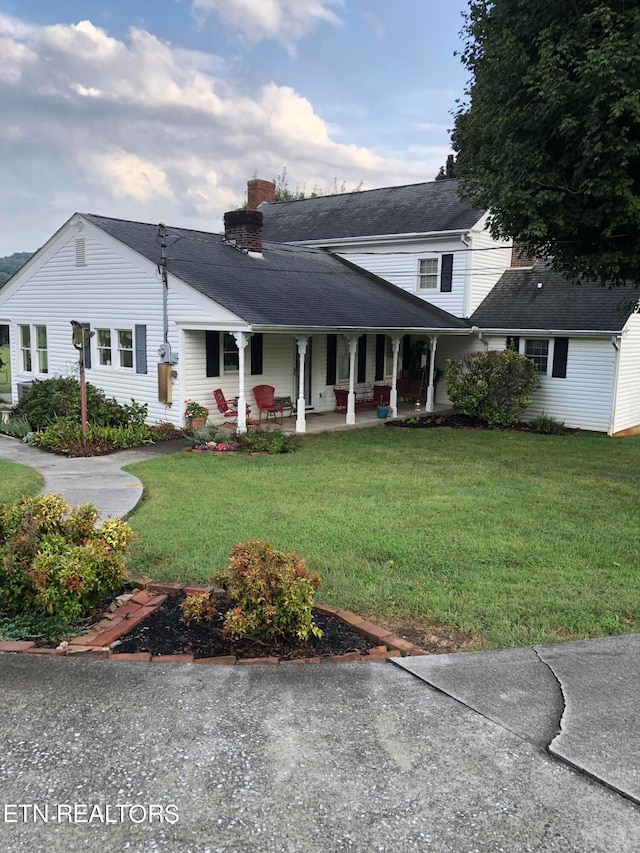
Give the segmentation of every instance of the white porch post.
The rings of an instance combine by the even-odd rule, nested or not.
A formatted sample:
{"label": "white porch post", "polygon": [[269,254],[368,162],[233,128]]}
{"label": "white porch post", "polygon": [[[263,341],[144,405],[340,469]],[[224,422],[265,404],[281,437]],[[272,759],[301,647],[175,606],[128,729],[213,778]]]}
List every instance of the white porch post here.
{"label": "white porch post", "polygon": [[347,338],[349,350],[349,386],[348,401],[346,417],[346,425],[353,425],[356,423],[355,414],[355,392],[356,358],[358,338],[354,336],[350,336]]}
{"label": "white porch post", "polygon": [[430,338],[430,354],[429,377],[429,382],[427,390],[427,397],[425,410],[429,412],[434,412],[434,386],[435,364],[435,356],[437,340],[437,335]]}
{"label": "white porch post", "polygon": [[237,434],[243,434],[247,432],[246,411],[245,376],[245,349],[249,341],[250,335],[244,332],[234,332],[233,334],[238,348],[239,360],[238,395],[237,408],[238,412],[237,421]]}
{"label": "white porch post", "polygon": [[392,375],[392,385],[390,395],[390,404],[392,417],[396,418],[398,413],[397,404],[397,386],[398,360],[400,345],[400,337],[396,336],[392,336],[392,350],[393,354]]}
{"label": "white porch post", "polygon": [[309,337],[296,337],[299,365],[298,363],[299,382],[297,406],[296,429],[297,434],[306,432],[306,420],[305,377],[305,360]]}

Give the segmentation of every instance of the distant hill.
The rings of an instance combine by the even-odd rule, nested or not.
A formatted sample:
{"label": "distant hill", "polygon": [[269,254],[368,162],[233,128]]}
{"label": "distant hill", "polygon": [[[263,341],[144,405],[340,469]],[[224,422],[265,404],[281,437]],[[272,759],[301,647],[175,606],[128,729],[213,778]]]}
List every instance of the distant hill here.
{"label": "distant hill", "polygon": [[0,257],[0,287],[19,269],[24,265],[24,263],[32,257],[33,253],[27,252],[20,252],[9,255],[11,256]]}

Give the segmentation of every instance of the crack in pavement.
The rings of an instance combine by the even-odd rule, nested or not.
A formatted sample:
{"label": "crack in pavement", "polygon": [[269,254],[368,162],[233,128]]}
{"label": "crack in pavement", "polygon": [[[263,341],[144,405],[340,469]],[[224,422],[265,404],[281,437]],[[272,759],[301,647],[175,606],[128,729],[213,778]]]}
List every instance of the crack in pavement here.
{"label": "crack in pavement", "polygon": [[563,722],[567,709],[567,704],[564,689],[561,681],[557,674],[551,665],[541,657],[538,647],[531,647],[537,659],[549,672],[557,686],[562,705],[562,709],[558,719],[556,730],[551,736],[548,742],[543,748],[549,753],[553,742],[563,730]]}

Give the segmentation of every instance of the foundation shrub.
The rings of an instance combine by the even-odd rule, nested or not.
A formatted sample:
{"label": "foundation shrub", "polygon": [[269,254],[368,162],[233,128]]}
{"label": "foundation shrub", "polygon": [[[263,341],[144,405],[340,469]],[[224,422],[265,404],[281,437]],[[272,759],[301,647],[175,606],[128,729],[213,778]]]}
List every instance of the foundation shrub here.
{"label": "foundation shrub", "polygon": [[249,429],[245,434],[236,436],[236,441],[239,450],[247,452],[255,452],[271,454],[289,453],[295,451],[299,446],[299,440],[297,436],[289,435],[278,429],[272,430],[257,428],[255,429]]}
{"label": "foundation shrub", "polygon": [[128,525],[119,519],[111,519],[96,527],[100,512],[90,504],[71,509],[59,495],[50,494],[34,498],[22,498],[14,503],[0,506],[0,610],[7,616],[31,614],[44,614],[65,620],[88,615],[104,595],[116,590],[125,580],[125,557],[132,534]]}
{"label": "foundation shrub", "polygon": [[31,443],[58,454],[72,457],[104,455],[116,450],[154,443],[154,437],[150,427],[143,424],[137,424],[126,426],[101,426],[89,423],[87,427],[86,435],[83,435],[81,425],[71,419],[62,419],[33,434],[31,438]]}
{"label": "foundation shrub", "polygon": [[531,359],[510,350],[498,351],[490,350],[486,352],[470,354],[460,359],[448,359],[446,370],[447,393],[456,409],[480,420],[490,427],[509,427],[517,424],[532,400],[531,393],[540,385],[537,367]]}
{"label": "foundation shrub", "polygon": [[252,637],[270,646],[288,642],[305,641],[312,635],[320,637],[322,633],[312,621],[313,597],[321,582],[319,576],[310,571],[296,553],[279,552],[268,543],[255,539],[235,546],[231,553],[228,568],[213,578],[212,582],[223,587],[229,598],[236,602],[235,607],[227,612],[224,623],[225,634],[232,637]]}

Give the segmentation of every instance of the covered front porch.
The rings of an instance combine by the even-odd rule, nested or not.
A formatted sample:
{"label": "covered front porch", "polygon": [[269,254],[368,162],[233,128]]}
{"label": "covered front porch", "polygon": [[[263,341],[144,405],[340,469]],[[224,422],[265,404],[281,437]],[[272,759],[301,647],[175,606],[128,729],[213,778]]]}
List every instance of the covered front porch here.
{"label": "covered front porch", "polygon": [[[314,434],[360,428],[370,428],[374,426],[382,426],[392,419],[391,414],[386,420],[377,417],[376,409],[358,412],[355,424],[346,424],[344,414],[339,412],[307,413],[306,420],[306,434]],[[434,404],[432,412],[426,412],[423,405],[418,412],[414,404],[406,403],[399,403],[396,417],[403,418],[433,414],[447,414],[452,412],[452,406],[444,404]],[[295,415],[289,417],[285,417],[283,426],[271,419],[267,423],[268,428],[281,428],[286,433],[292,434],[297,433]]]}
{"label": "covered front porch", "polygon": [[[209,424],[220,424],[228,420],[217,408],[212,391],[219,390],[237,407],[237,417],[232,419],[238,433],[242,433],[261,416],[253,388],[269,385],[275,397],[289,399],[281,426],[288,432],[316,432],[378,423],[376,405],[382,396],[389,409],[389,417],[408,416],[415,412],[416,400],[420,402],[420,413],[446,411],[450,408],[444,378],[446,358],[464,352],[474,342],[469,329],[308,329],[254,328],[250,330],[184,329],[184,398],[198,401],[210,409]],[[369,402],[363,405],[360,395],[363,388],[369,389]],[[262,411],[262,423],[274,423],[273,415],[267,416]]]}

